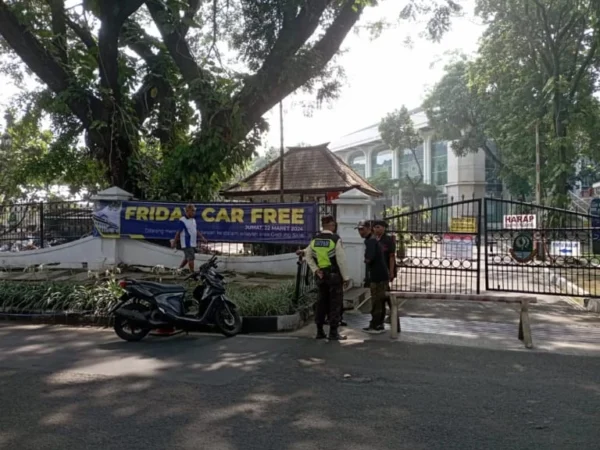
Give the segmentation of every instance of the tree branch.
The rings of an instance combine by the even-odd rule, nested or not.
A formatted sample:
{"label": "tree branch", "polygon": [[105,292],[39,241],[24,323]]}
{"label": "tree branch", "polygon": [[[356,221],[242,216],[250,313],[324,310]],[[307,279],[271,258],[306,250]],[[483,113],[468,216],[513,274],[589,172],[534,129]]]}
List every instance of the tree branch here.
{"label": "tree branch", "polygon": [[100,26],[98,42],[100,65],[100,78],[101,86],[106,89],[118,100],[121,98],[121,87],[119,83],[119,68],[118,64],[119,52],[118,42],[121,29],[126,20],[142,6],[144,0],[105,0],[99,2],[101,26]]}
{"label": "tree branch", "polygon": [[266,72],[261,70],[249,79],[236,98],[246,112],[246,120],[254,123],[281,100],[305,84],[311,79],[320,73],[338,51],[343,41],[361,15],[365,7],[363,4],[357,4],[355,0],[344,0],[337,16],[321,38],[312,48],[303,53],[297,55],[288,62],[283,61],[277,71]]}
{"label": "tree branch", "polygon": [[297,16],[290,16],[290,12],[285,12],[284,17],[283,25],[276,41],[260,70],[268,73],[281,66],[281,62],[286,60],[297,53],[304,44],[317,29],[321,16],[327,7],[333,1],[329,0],[307,0]]}
{"label": "tree branch", "polygon": [[211,78],[210,74],[206,72],[197,64],[185,39],[180,30],[178,21],[159,0],[147,0],[146,5],[163,38],[163,40],[173,60],[177,66],[184,80],[195,92],[195,101],[202,114],[205,110],[207,105],[203,103],[206,98],[202,93],[207,89],[213,89],[210,84]]}
{"label": "tree branch", "polygon": [[[115,19],[119,25],[119,27],[123,25],[128,18],[132,15],[144,4],[144,0],[117,0],[115,6],[118,7]],[[111,1],[103,0],[99,3],[111,3]]]}
{"label": "tree branch", "polygon": [[51,18],[53,37],[53,44],[60,62],[64,64],[68,64],[67,49],[66,16],[64,0],[47,0],[51,11]]}
{"label": "tree branch", "polygon": [[568,96],[571,102],[573,100],[581,82],[587,70],[590,66],[597,52],[599,40],[598,32],[594,32],[593,41],[590,47],[584,60],[577,71],[573,80],[571,86]]}
{"label": "tree branch", "polygon": [[181,36],[185,37],[189,31],[191,22],[193,21],[195,16],[198,12],[201,5],[201,0],[188,0],[188,8],[185,13],[181,24],[180,31]]}
{"label": "tree branch", "polygon": [[[37,39],[27,27],[20,23],[17,17],[3,0],[0,0],[0,34],[28,67],[56,94],[63,94],[72,88],[73,77],[50,53]],[[66,96],[65,100],[72,111],[86,127],[90,126],[92,121],[90,105],[94,106],[99,101],[92,94],[86,93],[86,99],[72,95]]]}
{"label": "tree branch", "polygon": [[75,34],[84,44],[89,50],[97,49],[97,43],[95,38],[89,29],[85,26],[81,25],[71,18],[67,17],[66,21],[68,26]]}
{"label": "tree branch", "polygon": [[121,44],[129,47],[141,58],[145,61],[148,66],[155,66],[159,59],[159,56],[154,53],[152,49],[153,45],[158,48],[162,46],[159,40],[147,34],[137,22],[127,20],[124,25],[121,34]]}
{"label": "tree branch", "polygon": [[[132,97],[133,106],[141,125],[148,117],[159,103],[167,103],[165,109],[172,109],[172,103],[169,99],[173,98],[173,90],[167,80],[167,67],[169,63],[164,62],[164,58],[168,56],[162,48],[162,43],[157,39],[149,35],[143,30],[139,24],[131,20],[127,20],[123,27],[121,35],[121,44],[127,46],[133,50],[139,57],[143,59],[148,67],[149,73],[146,77],[144,83]],[[173,111],[161,111],[161,117],[166,117]],[[158,55],[153,52],[152,46],[159,48],[160,52]]]}

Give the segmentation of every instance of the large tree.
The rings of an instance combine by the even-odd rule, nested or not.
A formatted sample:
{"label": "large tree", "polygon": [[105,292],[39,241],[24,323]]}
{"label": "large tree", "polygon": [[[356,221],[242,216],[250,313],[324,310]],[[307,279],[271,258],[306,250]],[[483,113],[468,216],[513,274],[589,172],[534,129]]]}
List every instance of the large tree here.
{"label": "large tree", "polygon": [[[103,165],[109,182],[142,195],[140,188],[160,184],[162,190],[154,190],[151,195],[163,195],[168,192],[199,196],[207,193],[232,176],[236,168],[250,158],[266,126],[262,116],[285,97],[302,87],[315,89],[320,100],[334,94],[339,85],[330,64],[345,38],[367,8],[377,4],[377,0],[86,0],[80,5],[64,0],[0,0],[0,32],[3,57],[2,70],[18,78],[24,76],[23,67],[37,76],[44,88],[30,100],[30,107],[51,113],[56,133],[70,137],[73,144],[84,132],[86,146],[91,156]],[[454,1],[448,0],[409,0],[415,11],[430,13],[433,18],[429,26],[434,34],[448,28],[448,17],[458,9]]]}
{"label": "large tree", "polygon": [[512,165],[533,168],[535,164],[535,127],[539,128],[544,165],[543,172],[549,201],[556,206],[567,207],[567,193],[577,160],[591,149],[581,146],[581,134],[590,131],[589,125],[598,121],[598,103],[594,96],[597,80],[598,47],[600,36],[600,2],[594,0],[478,0],[478,12],[488,25],[479,50],[479,56],[474,66],[474,81],[480,94],[485,96],[489,103],[488,128],[498,142],[503,154]]}
{"label": "large tree", "polygon": [[[535,129],[539,130],[542,159],[542,178],[546,201],[556,206],[567,207],[567,193],[577,172],[577,163],[587,157],[598,161],[597,131],[600,118],[600,107],[594,95],[596,91],[600,32],[600,1],[590,0],[477,0],[477,11],[487,27],[474,60],[461,59],[449,65],[444,76],[431,92],[425,103],[432,125],[442,137],[453,141],[453,148],[458,154],[481,149],[501,167],[501,176],[514,195],[531,194],[535,181]],[[501,155],[500,162],[490,143],[494,143]]]}
{"label": "large tree", "polygon": [[479,88],[474,81],[474,63],[463,55],[446,65],[444,75],[428,94],[423,106],[428,117],[429,123],[438,139],[451,141],[451,149],[459,158],[471,152],[483,151],[495,167],[499,175],[512,193],[518,197],[529,195],[531,191],[534,168],[531,164],[515,164],[511,159],[514,154],[507,150],[501,154],[497,145],[498,139],[504,143],[493,128],[494,118],[504,116],[507,112],[501,111],[491,99],[488,92]]}

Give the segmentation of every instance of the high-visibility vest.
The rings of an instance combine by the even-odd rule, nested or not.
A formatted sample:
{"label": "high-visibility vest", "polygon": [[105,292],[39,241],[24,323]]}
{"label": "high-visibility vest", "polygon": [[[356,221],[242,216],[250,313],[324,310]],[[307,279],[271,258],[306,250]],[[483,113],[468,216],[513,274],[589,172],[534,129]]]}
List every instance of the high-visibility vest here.
{"label": "high-visibility vest", "polygon": [[339,270],[336,258],[336,246],[340,238],[337,234],[327,233],[318,233],[313,239],[310,244],[310,247],[314,253],[317,265],[321,269]]}

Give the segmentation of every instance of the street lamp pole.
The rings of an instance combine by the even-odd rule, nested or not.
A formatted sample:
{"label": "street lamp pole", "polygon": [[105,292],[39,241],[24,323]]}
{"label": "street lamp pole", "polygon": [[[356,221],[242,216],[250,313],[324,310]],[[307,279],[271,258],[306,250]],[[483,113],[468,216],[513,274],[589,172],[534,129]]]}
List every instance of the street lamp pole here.
{"label": "street lamp pole", "polygon": [[283,103],[281,100],[279,103],[280,127],[280,199],[281,203],[284,203],[284,134],[283,111]]}
{"label": "street lamp pole", "polygon": [[536,203],[540,206],[542,202],[541,181],[541,165],[540,144],[539,127],[539,123],[536,123],[535,128],[535,134],[536,156],[536,164],[535,168],[536,178],[536,187],[535,191],[536,195]]}

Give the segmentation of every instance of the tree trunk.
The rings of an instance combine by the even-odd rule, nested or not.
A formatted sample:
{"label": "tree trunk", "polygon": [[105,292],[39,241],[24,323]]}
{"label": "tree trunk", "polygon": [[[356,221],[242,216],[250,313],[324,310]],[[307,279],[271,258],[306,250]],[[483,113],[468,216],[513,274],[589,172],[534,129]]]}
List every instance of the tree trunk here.
{"label": "tree trunk", "polygon": [[88,148],[90,148],[93,155],[104,165],[107,175],[107,179],[112,186],[117,186],[133,194],[137,197],[142,195],[139,190],[135,181],[135,174],[131,173],[129,164],[138,146],[137,135],[135,131],[128,133],[126,129],[126,125],[120,120],[111,118],[112,114],[107,112],[111,110],[106,108],[102,115],[105,119],[107,125],[100,128],[87,130],[86,139]]}
{"label": "tree trunk", "polygon": [[[562,96],[560,89],[557,84],[554,94],[553,109],[553,120],[555,137],[558,142],[557,157],[557,162],[556,166],[564,168],[568,165],[567,145],[566,141],[567,133],[567,128],[565,124],[566,117],[563,117]],[[569,204],[568,191],[568,172],[565,170],[560,170],[556,177],[554,185],[554,206],[563,209],[567,209]]]}

